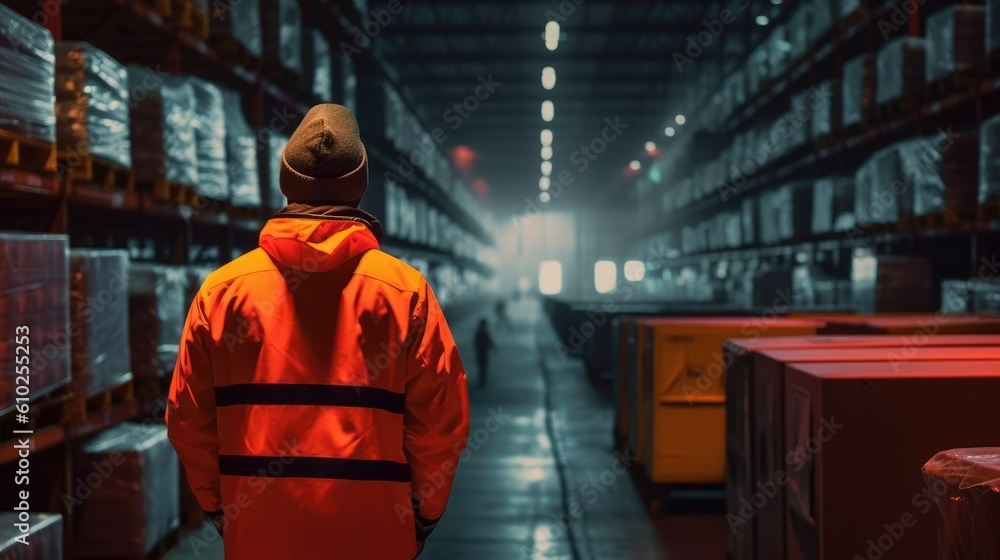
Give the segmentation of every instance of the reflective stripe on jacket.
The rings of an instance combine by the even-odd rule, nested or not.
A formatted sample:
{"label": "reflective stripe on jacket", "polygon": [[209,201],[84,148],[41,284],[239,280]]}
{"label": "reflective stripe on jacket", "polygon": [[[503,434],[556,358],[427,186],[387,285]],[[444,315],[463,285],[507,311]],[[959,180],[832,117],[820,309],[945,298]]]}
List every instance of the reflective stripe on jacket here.
{"label": "reflective stripe on jacket", "polygon": [[214,272],[203,285],[189,311],[170,392],[167,422],[170,437],[203,510],[224,512],[227,560],[411,559],[418,539],[425,537],[443,513],[469,429],[466,376],[456,345],[434,294],[420,273],[378,249],[378,240],[363,220],[333,216],[278,216],[269,221],[260,235],[261,247]]}

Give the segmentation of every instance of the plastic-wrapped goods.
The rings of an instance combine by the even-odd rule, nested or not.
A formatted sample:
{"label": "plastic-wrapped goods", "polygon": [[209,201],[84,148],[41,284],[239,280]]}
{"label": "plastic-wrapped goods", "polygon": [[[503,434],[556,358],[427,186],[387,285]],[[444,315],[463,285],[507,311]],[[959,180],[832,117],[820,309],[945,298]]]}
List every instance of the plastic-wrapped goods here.
{"label": "plastic-wrapped goods", "polygon": [[842,122],[845,127],[866,122],[871,115],[873,106],[875,87],[875,58],[870,55],[861,55],[845,63],[843,68],[842,95]]}
{"label": "plastic-wrapped goods", "polygon": [[757,243],[757,236],[756,219],[757,215],[754,198],[745,198],[741,204],[741,214],[742,238],[743,244],[747,246]]}
{"label": "plastic-wrapped goods", "polygon": [[957,72],[971,72],[978,71],[984,57],[985,49],[985,9],[981,6],[955,5],[932,14],[927,20],[927,39],[926,82],[931,83]]}
{"label": "plastic-wrapped goods", "polygon": [[854,227],[855,223],[854,211],[855,207],[855,187],[853,177],[835,176],[817,180],[814,185],[812,224],[812,233],[819,235],[839,231],[847,231]]}
{"label": "plastic-wrapped goods", "polygon": [[842,19],[849,17],[862,9],[862,0],[839,0],[839,14]]}
{"label": "plastic-wrapped goods", "polygon": [[939,560],[982,560],[1000,557],[1000,448],[966,448],[939,452],[925,464],[922,469],[930,495],[937,505],[941,513],[939,552]]}
{"label": "plastic-wrapped goods", "polygon": [[183,325],[189,308],[185,304],[187,280],[186,271],[181,267],[173,267],[133,263],[130,268],[129,287],[129,328],[132,366],[136,379],[153,379],[170,375],[174,371]]}
{"label": "plastic-wrapped goods", "polygon": [[827,80],[820,84],[814,94],[817,98],[814,106],[810,132],[812,140],[817,140],[829,135],[841,127],[842,93],[842,87],[841,82],[834,80]]}
{"label": "plastic-wrapped goods", "polygon": [[286,69],[298,74],[302,73],[302,49],[304,34],[302,13],[299,1],[282,0],[274,2],[274,20],[264,20],[264,56],[268,64],[277,64]]}
{"label": "plastic-wrapped goods", "polygon": [[[30,378],[29,399],[34,400],[70,382],[69,300],[68,241],[67,236],[0,233],[0,331],[9,334],[0,340],[0,414],[10,411],[17,403],[18,375],[24,376],[26,371],[17,369],[27,365]],[[29,354],[29,363],[25,365],[23,357]]]}
{"label": "plastic-wrapped goods", "polygon": [[768,52],[769,75],[771,79],[776,79],[785,73],[791,60],[791,45],[788,38],[788,32],[785,26],[781,25],[774,28],[766,41]]}
{"label": "plastic-wrapped goods", "polygon": [[225,118],[226,113],[223,92],[218,86],[197,78],[189,77],[195,100],[195,117],[194,126],[197,156],[198,181],[195,185],[198,194],[206,198],[223,201],[229,200],[227,152],[227,124]]}
{"label": "plastic-wrapped goods", "polygon": [[975,286],[974,300],[975,312],[981,314],[995,314],[1000,313],[1000,282],[993,281],[991,282],[982,282]]}
{"label": "plastic-wrapped goods", "polygon": [[55,96],[54,91],[55,69],[54,43],[51,32],[0,3],[0,128],[30,138],[51,142],[56,142]]}
{"label": "plastic-wrapped goods", "polygon": [[986,53],[992,54],[1000,50],[1000,1],[996,0],[986,0]]}
{"label": "plastic-wrapped goods", "polygon": [[921,216],[937,212],[948,212],[960,217],[975,214],[978,188],[979,138],[975,132],[952,134],[942,132],[937,135],[920,139],[907,145],[902,153],[903,169],[906,180],[913,193],[913,215]]}
{"label": "plastic-wrapped goods", "polygon": [[811,47],[809,22],[812,18],[814,7],[808,0],[799,4],[799,6],[792,14],[789,19],[787,29],[787,41],[789,45],[789,58],[793,62],[806,54]]}
{"label": "plastic-wrapped goods", "polygon": [[[61,515],[52,513],[30,513],[27,522],[29,529],[26,535],[15,525],[21,522],[18,512],[2,512],[0,516],[0,560],[63,560],[63,520]],[[28,544],[24,544],[19,538],[25,538]]]}
{"label": "plastic-wrapped goods", "polygon": [[[179,525],[179,461],[168,439],[165,426],[129,423],[123,423],[104,431],[84,444],[75,458],[76,472],[82,479],[95,472],[103,476],[102,483],[92,488],[92,495],[77,506],[74,516],[74,552],[76,558],[108,558],[143,557]],[[109,467],[102,472],[97,469],[102,465]]]}
{"label": "plastic-wrapped goods", "polygon": [[56,46],[56,84],[57,145],[59,150],[80,156],[92,155],[108,160],[125,168],[131,168],[131,145],[129,132],[128,75],[125,67],[102,51],[87,43],[79,42],[58,42]]}
{"label": "plastic-wrapped goods", "polygon": [[312,75],[312,91],[314,96],[321,101],[333,101],[333,72],[332,55],[329,43],[324,34],[318,29],[311,29],[312,41],[310,52]]}
{"label": "plastic-wrapped goods", "polygon": [[855,308],[862,313],[911,312],[933,311],[935,307],[935,296],[932,284],[933,272],[929,259],[923,258],[879,256],[855,256],[852,265],[852,280]]}
{"label": "plastic-wrapped goods", "polygon": [[72,250],[70,254],[70,325],[72,357],[72,385],[76,394],[90,397],[132,378],[128,323],[128,255],[126,251],[114,250]]}
{"label": "plastic-wrapped goods", "polygon": [[269,151],[269,202],[271,211],[277,211],[285,207],[288,203],[286,198],[280,189],[280,170],[282,154],[290,138],[274,134],[270,136],[268,149]]}
{"label": "plastic-wrapped goods", "polygon": [[943,280],[941,284],[941,299],[942,297],[941,311],[945,313],[956,314],[967,314],[971,313],[974,306],[974,295],[970,289],[970,283],[964,280]]}
{"label": "plastic-wrapped goods", "polygon": [[769,51],[766,43],[757,48],[747,59],[747,91],[748,97],[753,97],[758,94],[763,86],[768,80],[770,75],[769,56]]}
{"label": "plastic-wrapped goods", "polygon": [[260,0],[241,0],[213,3],[210,15],[210,35],[213,42],[234,40],[245,49],[247,53],[255,57],[261,57],[263,50],[262,46],[261,15]]}
{"label": "plastic-wrapped goods", "polygon": [[760,243],[767,245],[774,244],[786,239],[784,235],[790,228],[791,197],[788,188],[779,188],[761,194],[758,200]]}
{"label": "plastic-wrapped goods", "polygon": [[784,229],[783,234],[784,239],[796,239],[810,236],[812,228],[812,217],[814,186],[812,181],[797,181],[783,187],[789,191],[790,210],[782,214],[782,219],[787,221],[781,225]]}
{"label": "plastic-wrapped goods", "polygon": [[223,93],[224,103],[225,140],[225,153],[229,199],[235,207],[259,207],[261,203],[260,177],[257,148],[257,137],[245,119],[239,93],[226,89]]}
{"label": "plastic-wrapped goods", "polygon": [[197,160],[198,154],[195,131],[196,115],[196,106],[194,89],[190,80],[177,77],[160,78],[145,68],[137,66],[128,66],[129,90],[143,95],[133,94],[132,110],[130,117],[133,166],[136,182],[140,184],[150,184],[165,180],[193,187],[199,184]]}
{"label": "plastic-wrapped goods", "polygon": [[1000,116],[996,116],[983,122],[980,129],[980,139],[979,166],[980,170],[979,177],[979,199],[980,203],[1000,197]]}
{"label": "plastic-wrapped goods", "polygon": [[877,76],[876,101],[879,106],[905,97],[917,95],[923,91],[925,83],[925,58],[926,38],[910,36],[892,39],[881,48],[877,55]]}
{"label": "plastic-wrapped goods", "polygon": [[789,129],[785,134],[788,138],[779,138],[787,148],[788,153],[805,145],[810,139],[810,133],[815,114],[814,107],[819,106],[822,100],[815,98],[812,89],[807,89],[791,96],[790,110],[786,118],[790,119],[783,125]]}
{"label": "plastic-wrapped goods", "polygon": [[[827,32],[832,28],[834,20],[834,12],[836,8],[836,2],[832,2],[828,0],[811,0],[812,6],[811,17],[809,23],[809,44],[814,45],[819,41],[826,36]],[[847,0],[840,0],[843,2]]]}
{"label": "plastic-wrapped goods", "polygon": [[864,227],[874,224],[896,223],[904,213],[905,199],[909,193],[903,174],[900,148],[896,146],[891,146],[881,150],[868,159],[859,169],[855,177],[855,216],[857,224]]}

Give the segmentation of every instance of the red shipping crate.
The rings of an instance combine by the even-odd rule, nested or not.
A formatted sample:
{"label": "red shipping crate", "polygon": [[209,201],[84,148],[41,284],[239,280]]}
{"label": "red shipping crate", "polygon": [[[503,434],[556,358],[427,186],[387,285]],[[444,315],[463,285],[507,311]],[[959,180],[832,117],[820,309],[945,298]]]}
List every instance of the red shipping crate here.
{"label": "red shipping crate", "polygon": [[[785,438],[783,454],[787,468],[773,474],[777,482],[783,472],[787,496],[786,521],[787,557],[791,560],[840,560],[858,557],[888,560],[936,560],[938,534],[934,503],[924,494],[925,484],[920,469],[928,457],[943,448],[985,446],[1000,440],[996,395],[1000,392],[1000,360],[955,362],[931,362],[925,361],[791,364],[785,367]],[[979,348],[965,351],[994,355]]]}
{"label": "red shipping crate", "polygon": [[[913,343],[912,337],[893,335],[885,336],[869,335],[865,336],[824,336],[733,339],[726,342],[724,359],[727,366],[726,381],[727,483],[727,520],[729,540],[728,549],[732,560],[741,560],[757,557],[758,520],[761,514],[753,515],[748,520],[739,514],[744,502],[749,503],[755,489],[754,466],[760,464],[755,443],[764,433],[775,439],[782,435],[781,428],[774,417],[759,428],[754,428],[755,416],[751,391],[755,378],[755,356],[758,352],[774,350],[815,349],[824,351],[816,356],[828,356],[827,350],[853,348],[904,348]],[[927,339],[927,345],[940,346],[1000,346],[1000,336],[987,335],[961,336],[944,335]],[[784,497],[782,491],[768,512],[771,516],[770,527],[780,532],[783,525],[780,519]],[[778,554],[775,550],[784,546],[773,542],[768,554]],[[770,398],[769,402],[778,403],[777,396]]]}

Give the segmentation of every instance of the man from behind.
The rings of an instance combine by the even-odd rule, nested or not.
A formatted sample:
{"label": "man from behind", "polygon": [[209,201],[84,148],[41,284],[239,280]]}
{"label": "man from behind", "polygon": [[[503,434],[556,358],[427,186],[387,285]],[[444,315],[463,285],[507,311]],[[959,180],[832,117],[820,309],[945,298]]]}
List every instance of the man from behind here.
{"label": "man from behind", "polygon": [[268,221],[260,235],[260,247],[216,271],[202,286],[188,314],[170,392],[167,427],[197,499],[223,534],[227,560],[337,559],[408,560],[416,556],[443,513],[470,425],[465,371],[451,333],[434,294],[420,273],[378,249],[383,230],[375,218],[358,207],[368,185],[368,159],[354,116],[343,106],[326,104],[312,109],[292,136],[281,158],[280,187],[290,204]]}

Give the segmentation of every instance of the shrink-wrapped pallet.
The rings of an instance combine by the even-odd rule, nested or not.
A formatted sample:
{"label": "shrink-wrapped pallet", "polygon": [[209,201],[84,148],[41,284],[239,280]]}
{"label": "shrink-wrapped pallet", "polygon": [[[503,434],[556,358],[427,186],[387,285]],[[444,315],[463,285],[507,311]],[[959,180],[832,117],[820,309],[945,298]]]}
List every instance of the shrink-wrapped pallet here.
{"label": "shrink-wrapped pallet", "polygon": [[978,179],[979,137],[975,132],[951,134],[944,132],[910,143],[903,153],[904,175],[913,192],[913,214],[917,216],[945,212],[958,217],[967,216],[975,213],[979,183]]}
{"label": "shrink-wrapped pallet", "polygon": [[938,506],[940,513],[940,536],[938,558],[942,560],[984,560],[1000,557],[1000,448],[967,448],[939,452],[922,467],[929,495]]}
{"label": "shrink-wrapped pallet", "polygon": [[128,323],[128,253],[120,250],[77,250],[70,251],[70,331],[72,338],[72,385],[75,394],[90,397],[132,378]]}
{"label": "shrink-wrapped pallet", "polygon": [[[0,233],[0,331],[8,334],[0,340],[0,414],[10,411],[17,403],[16,398],[26,396],[32,401],[70,382],[70,367],[68,241],[67,236]],[[30,380],[26,394],[22,381],[25,375]]]}
{"label": "shrink-wrapped pallet", "polygon": [[791,55],[791,45],[789,42],[789,31],[787,27],[783,25],[778,25],[772,30],[765,43],[768,50],[768,75],[772,80],[781,77],[788,69],[788,67],[792,60]]}
{"label": "shrink-wrapped pallet", "polygon": [[187,278],[184,268],[134,263],[130,266],[129,285],[129,326],[132,369],[136,379],[147,380],[168,376],[174,371],[183,325],[189,308],[185,305]]}
{"label": "shrink-wrapped pallet", "polygon": [[128,74],[124,66],[94,46],[81,42],[58,42],[56,46],[56,81],[57,149],[69,154],[67,158],[92,156],[99,157],[126,168],[131,168],[131,144],[130,140]]}
{"label": "shrink-wrapped pallet", "polygon": [[153,184],[164,180],[193,187],[199,183],[195,126],[197,121],[195,95],[190,79],[175,77],[160,78],[145,67],[129,66],[129,89],[132,93],[132,108],[130,116],[133,166],[136,182],[140,184]]}
{"label": "shrink-wrapped pallet", "polygon": [[912,211],[912,191],[903,173],[903,148],[905,142],[882,149],[869,158],[859,169],[855,176],[855,217],[859,226],[867,227],[873,224],[895,223]]}
{"label": "shrink-wrapped pallet", "polygon": [[323,32],[314,28],[310,33],[312,41],[308,53],[310,57],[309,64],[312,73],[311,88],[316,99],[327,102],[335,101],[333,87],[333,58],[329,42]]}
{"label": "shrink-wrapped pallet", "polygon": [[819,179],[814,184],[814,192],[812,204],[812,233],[819,235],[839,231],[845,231],[854,227],[855,187],[853,178],[845,176],[836,176]]}
{"label": "shrink-wrapped pallet", "polygon": [[834,13],[837,7],[836,2],[832,2],[828,0],[810,0],[812,5],[812,10],[809,25],[809,41],[811,45],[814,45],[827,34],[833,26],[834,18]]}
{"label": "shrink-wrapped pallet", "polygon": [[931,83],[955,73],[977,72],[983,60],[985,49],[985,10],[982,6],[956,5],[944,9],[931,15],[927,20],[927,37],[926,82]]}
{"label": "shrink-wrapped pallet", "polygon": [[284,136],[274,134],[270,136],[268,148],[269,171],[268,181],[269,203],[271,211],[277,211],[285,207],[288,203],[287,199],[280,189],[280,170],[282,154],[289,139]]}
{"label": "shrink-wrapped pallet", "polygon": [[975,285],[974,298],[975,312],[982,314],[995,314],[1000,313],[1000,281],[992,281],[990,282],[982,282]]}
{"label": "shrink-wrapped pallet", "polygon": [[814,92],[815,101],[811,123],[811,140],[821,139],[840,129],[841,125],[841,112],[843,107],[842,98],[842,87],[841,82],[834,80],[827,80],[820,84]]}
{"label": "shrink-wrapped pallet", "polygon": [[747,66],[746,72],[747,76],[747,90],[748,98],[752,98],[761,92],[764,83],[768,82],[770,74],[769,57],[769,52],[766,44],[760,46],[751,53],[746,62]]}
{"label": "shrink-wrapped pallet", "polygon": [[102,482],[93,488],[90,497],[77,506],[74,512],[74,552],[76,558],[142,558],[179,525],[179,466],[177,457],[167,437],[167,430],[163,425],[124,423],[107,430],[85,443],[75,458],[76,474],[84,480],[93,472],[102,477]]}
{"label": "shrink-wrapped pallet", "polygon": [[936,307],[932,283],[933,271],[929,259],[920,257],[855,256],[852,265],[852,283],[855,308],[861,313],[888,313],[933,311]]}
{"label": "shrink-wrapped pallet", "polygon": [[863,4],[863,0],[839,0],[839,15],[841,19],[847,18],[862,9]]}
{"label": "shrink-wrapped pallet", "polygon": [[978,197],[980,203],[1000,197],[1000,116],[996,116],[983,122],[980,128],[979,175],[979,190]]}
{"label": "shrink-wrapped pallet", "polygon": [[259,57],[263,54],[260,0],[240,0],[236,2],[214,2],[210,14],[210,35],[212,42],[221,43],[232,41],[239,45],[248,54],[254,57]]}
{"label": "shrink-wrapped pallet", "polygon": [[227,135],[226,110],[222,91],[218,86],[194,77],[188,79],[194,92],[195,108],[195,118],[194,122],[198,180],[195,187],[199,195],[214,200],[229,201],[227,151]]}
{"label": "shrink-wrapped pallet", "polygon": [[265,64],[276,64],[296,74],[301,74],[303,68],[302,51],[304,34],[301,7],[298,1],[283,0],[279,1],[265,1],[265,12],[269,15],[263,19],[263,45]]}
{"label": "shrink-wrapped pallet", "polygon": [[747,246],[753,245],[758,242],[758,237],[756,199],[752,197],[742,199],[741,208],[741,226],[742,232],[741,236],[743,244]]}
{"label": "shrink-wrapped pallet", "polygon": [[0,560],[63,560],[63,519],[61,515],[52,513],[29,513],[27,521],[27,534],[23,533],[17,524],[22,523],[18,512],[2,512],[0,516]]}
{"label": "shrink-wrapped pallet", "polygon": [[926,39],[919,37],[901,37],[891,40],[880,49],[877,55],[877,73],[876,101],[879,106],[901,99],[922,94],[925,82],[925,57]]}
{"label": "shrink-wrapped pallet", "polygon": [[54,92],[55,66],[54,44],[51,32],[0,3],[0,129],[28,138],[55,143],[56,137],[55,98]]}
{"label": "shrink-wrapped pallet", "polygon": [[843,67],[842,94],[842,122],[845,127],[864,123],[871,117],[875,93],[875,58],[870,55],[862,55],[846,62]]}
{"label": "shrink-wrapped pallet", "polygon": [[969,281],[950,279],[941,281],[941,297],[942,301],[941,308],[941,312],[952,314],[969,314],[974,307],[974,295],[970,290]]}
{"label": "shrink-wrapped pallet", "polygon": [[258,154],[258,139],[244,117],[240,96],[237,92],[226,90],[224,94],[225,146],[226,165],[230,199],[234,206],[255,208],[261,206],[260,176]]}

